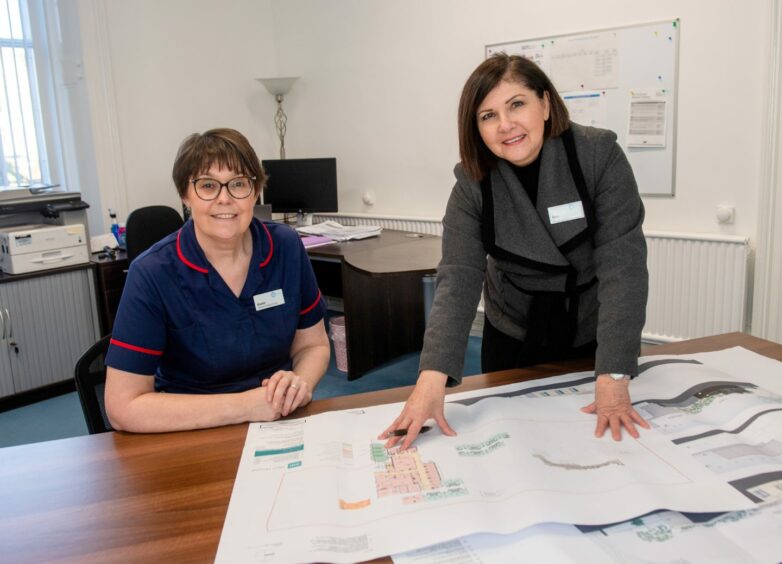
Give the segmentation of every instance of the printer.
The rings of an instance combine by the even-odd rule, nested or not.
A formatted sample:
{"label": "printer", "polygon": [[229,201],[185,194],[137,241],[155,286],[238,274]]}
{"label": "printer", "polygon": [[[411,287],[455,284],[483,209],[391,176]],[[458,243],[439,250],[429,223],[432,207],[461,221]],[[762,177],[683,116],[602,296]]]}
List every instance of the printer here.
{"label": "printer", "polygon": [[0,270],[8,274],[21,274],[77,264],[88,263],[90,259],[87,244],[87,238],[84,225],[76,224],[59,226],[38,224],[0,228]]}
{"label": "printer", "polygon": [[56,191],[49,187],[0,188],[0,270],[9,274],[19,274],[90,262],[90,256],[88,247],[89,233],[86,210],[90,206],[82,200],[80,192]]}

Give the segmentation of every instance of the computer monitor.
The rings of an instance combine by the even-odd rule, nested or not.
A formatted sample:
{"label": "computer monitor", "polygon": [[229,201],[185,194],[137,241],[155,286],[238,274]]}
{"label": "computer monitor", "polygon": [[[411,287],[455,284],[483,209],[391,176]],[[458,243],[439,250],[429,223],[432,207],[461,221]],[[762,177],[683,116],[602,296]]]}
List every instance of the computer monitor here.
{"label": "computer monitor", "polygon": [[336,158],[307,158],[303,159],[263,160],[262,164],[268,176],[267,184],[264,190],[263,199],[264,203],[271,204],[273,213],[287,213],[308,214],[315,212],[338,212]]}

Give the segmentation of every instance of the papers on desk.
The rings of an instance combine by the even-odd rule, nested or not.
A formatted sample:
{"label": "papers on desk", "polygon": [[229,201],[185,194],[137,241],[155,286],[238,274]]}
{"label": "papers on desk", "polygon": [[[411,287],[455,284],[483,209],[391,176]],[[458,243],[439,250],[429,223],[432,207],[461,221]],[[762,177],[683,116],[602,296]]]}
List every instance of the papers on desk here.
{"label": "papers on desk", "polygon": [[315,247],[334,243],[334,240],[328,237],[316,236],[301,236],[301,241],[305,248],[311,248]]}
{"label": "papers on desk", "polygon": [[766,503],[752,510],[712,514],[685,514],[669,511],[658,512],[618,524],[582,530],[572,525],[556,524],[535,525],[509,535],[477,534],[393,556],[395,564],[498,564],[521,561],[517,555],[524,555],[523,561],[554,563],[599,562],[603,564],[623,564],[627,562],[710,564],[717,562],[747,562],[772,564],[778,562],[782,553],[782,501]]}
{"label": "papers on desk", "polygon": [[378,236],[382,230],[382,226],[369,225],[344,226],[334,221],[329,220],[315,225],[303,227],[298,227],[297,230],[300,234],[323,236],[328,237],[335,241],[342,241],[362,239]]}
{"label": "papers on desk", "polygon": [[[399,414],[402,403],[326,413],[302,419],[250,425],[218,551],[217,562],[357,561],[418,549],[449,541],[449,551],[464,545],[487,549],[491,543],[474,534],[501,534],[504,551],[495,552],[500,562],[509,554],[519,554],[516,544],[521,542],[544,561],[576,555],[607,562],[644,560],[652,544],[659,555],[684,553],[692,561],[708,561],[712,547],[699,545],[717,526],[695,533],[680,520],[681,513],[731,512],[721,523],[736,523],[737,530],[721,525],[723,554],[746,553],[762,562],[768,554],[780,555],[782,516],[778,508],[765,510],[782,497],[782,364],[737,347],[722,352],[640,358],[640,375],[632,384],[634,405],[653,427],[636,440],[594,439],[595,418],[579,411],[594,395],[594,375],[586,372],[447,396],[446,417],[459,434],[448,438],[435,429],[406,451],[385,448],[375,435]],[[436,562],[434,547],[407,562]],[[601,527],[600,537],[585,538],[584,525]],[[744,535],[753,546],[748,548],[735,542]],[[749,529],[760,531],[749,537],[743,531]]]}

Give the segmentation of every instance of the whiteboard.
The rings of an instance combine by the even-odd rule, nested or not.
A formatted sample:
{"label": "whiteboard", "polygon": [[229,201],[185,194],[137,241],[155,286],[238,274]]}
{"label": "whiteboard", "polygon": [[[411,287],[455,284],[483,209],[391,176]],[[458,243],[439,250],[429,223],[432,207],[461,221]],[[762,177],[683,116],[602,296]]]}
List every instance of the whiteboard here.
{"label": "whiteboard", "polygon": [[497,52],[521,55],[535,61],[551,79],[555,87],[565,101],[574,122],[614,130],[631,164],[642,195],[673,196],[675,192],[676,119],[679,33],[680,23],[677,18],[658,22],[493,44],[485,46],[486,58]]}

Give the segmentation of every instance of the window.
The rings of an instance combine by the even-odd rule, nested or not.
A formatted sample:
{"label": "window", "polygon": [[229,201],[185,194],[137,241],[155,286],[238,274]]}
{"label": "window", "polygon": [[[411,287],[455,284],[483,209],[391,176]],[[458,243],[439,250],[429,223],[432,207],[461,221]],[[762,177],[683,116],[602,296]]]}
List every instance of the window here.
{"label": "window", "polygon": [[0,186],[24,186],[51,182],[47,159],[42,116],[29,14],[26,0],[0,0],[0,74],[2,78],[2,88],[0,92]]}

